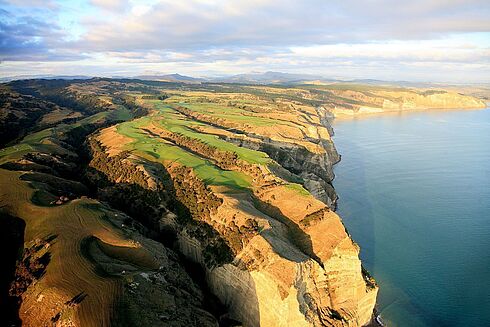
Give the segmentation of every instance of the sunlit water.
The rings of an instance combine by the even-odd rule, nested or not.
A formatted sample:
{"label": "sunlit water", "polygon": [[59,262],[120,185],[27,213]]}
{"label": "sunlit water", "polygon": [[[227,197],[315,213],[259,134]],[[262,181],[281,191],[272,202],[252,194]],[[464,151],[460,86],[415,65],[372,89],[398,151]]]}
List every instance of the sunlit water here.
{"label": "sunlit water", "polygon": [[380,287],[378,303],[382,317],[389,326],[490,326],[490,110],[479,110],[428,111],[402,114],[388,114],[352,120],[338,120],[334,122],[335,135],[334,141],[343,161],[336,165],[334,185],[340,197],[338,211],[352,237],[361,247],[361,257],[365,266],[376,278]]}

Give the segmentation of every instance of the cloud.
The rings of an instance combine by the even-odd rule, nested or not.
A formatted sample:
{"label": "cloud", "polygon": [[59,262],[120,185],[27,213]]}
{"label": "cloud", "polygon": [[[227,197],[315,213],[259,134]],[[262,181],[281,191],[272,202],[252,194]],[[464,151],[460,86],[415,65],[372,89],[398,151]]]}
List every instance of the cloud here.
{"label": "cloud", "polygon": [[105,10],[121,10],[125,8],[128,4],[128,1],[124,0],[90,0],[90,4],[94,5],[93,6],[101,8]]}
{"label": "cloud", "polygon": [[482,75],[489,64],[490,32],[490,3],[486,0],[417,0],[409,1],[369,0],[363,1],[345,0],[341,2],[318,0],[297,1],[293,0],[242,0],[238,1],[214,0],[77,0],[70,6],[59,3],[47,12],[38,9],[29,11],[29,6],[38,7],[40,0],[20,1],[8,0],[5,7],[10,14],[8,19],[2,19],[0,25],[0,59],[7,61],[57,61],[76,60],[79,67],[87,68],[98,63],[100,71],[125,71],[169,69],[219,73],[261,70],[303,71],[340,72],[366,74],[375,72],[380,75],[397,70],[408,76],[422,67],[451,67],[460,74],[463,68],[472,72],[479,66],[478,76]]}
{"label": "cloud", "polygon": [[313,58],[347,58],[361,60],[395,61],[428,62],[471,62],[490,63],[490,48],[478,48],[474,46],[466,45],[460,46],[446,45],[442,42],[430,41],[417,41],[380,43],[360,44],[344,44],[298,47],[291,48],[292,53],[296,56],[312,59]]}
{"label": "cloud", "polygon": [[262,0],[236,1],[213,1],[191,0],[185,2],[164,0],[151,5],[135,6],[130,10],[119,12],[112,17],[85,17],[82,22],[88,32],[82,37],[80,46],[97,51],[111,50],[126,51],[131,49],[150,50],[160,49],[175,50],[194,48],[240,46],[296,46],[310,44],[356,43],[377,40],[405,40],[437,38],[452,33],[490,31],[490,6],[487,1],[413,1],[409,2],[377,1],[365,1],[362,6],[356,1],[349,0],[335,4],[326,1],[312,0],[299,3],[293,0],[274,1]]}
{"label": "cloud", "polygon": [[0,4],[4,4],[19,7],[40,8],[48,8],[52,9],[57,8],[57,4],[52,0],[2,0],[4,1],[0,1]]}
{"label": "cloud", "polygon": [[41,61],[52,60],[71,60],[80,59],[81,55],[75,50],[66,49],[61,41],[64,35],[63,31],[58,27],[52,24],[30,16],[23,16],[17,17],[5,10],[0,10],[0,60],[6,61],[19,60],[37,60]]}

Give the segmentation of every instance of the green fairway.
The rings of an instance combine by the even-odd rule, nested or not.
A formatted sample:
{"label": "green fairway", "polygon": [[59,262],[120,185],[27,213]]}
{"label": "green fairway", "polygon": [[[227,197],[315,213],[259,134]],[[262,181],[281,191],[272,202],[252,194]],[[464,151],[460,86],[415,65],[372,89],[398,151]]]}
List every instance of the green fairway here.
{"label": "green fairway", "polygon": [[187,127],[198,126],[206,126],[203,123],[182,119],[182,115],[167,105],[156,100],[154,103],[155,108],[159,110],[159,114],[158,118],[163,118],[157,122],[158,124],[167,130],[172,132],[181,134],[191,138],[196,139],[224,151],[233,152],[237,154],[239,158],[250,163],[257,164],[261,164],[265,165],[270,163],[271,161],[267,154],[263,153],[263,152],[251,150],[222,140],[217,136],[199,132]]}
{"label": "green fairway", "polygon": [[233,122],[253,125],[254,126],[271,126],[279,124],[285,124],[284,122],[269,118],[263,117],[254,116],[251,112],[237,108],[233,107],[227,107],[219,104],[213,103],[179,103],[179,105],[187,108],[193,111],[201,113]]}
{"label": "green fairway", "polygon": [[135,140],[127,146],[127,150],[132,150],[146,158],[155,161],[175,161],[185,166],[192,168],[198,177],[204,181],[207,185],[217,185],[226,186],[238,189],[247,188],[250,186],[250,178],[246,175],[242,173],[233,171],[226,171],[217,167],[211,162],[187,151],[177,146],[166,143],[161,138],[153,138],[143,132],[140,128],[150,123],[152,117],[144,117],[134,121],[122,123],[117,126],[117,131],[122,134]]}

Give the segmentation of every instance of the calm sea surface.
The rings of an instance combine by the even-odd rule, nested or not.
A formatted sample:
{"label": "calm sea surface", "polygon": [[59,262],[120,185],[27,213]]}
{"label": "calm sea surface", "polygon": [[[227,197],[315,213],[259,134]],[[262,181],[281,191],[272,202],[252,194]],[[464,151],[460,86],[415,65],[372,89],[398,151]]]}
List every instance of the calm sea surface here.
{"label": "calm sea surface", "polygon": [[352,237],[361,247],[361,257],[365,266],[376,278],[380,287],[378,302],[382,317],[389,326],[490,326],[490,110],[427,111],[401,114],[389,114],[334,122],[334,141],[343,161],[336,165],[334,185],[340,198],[338,211]]}

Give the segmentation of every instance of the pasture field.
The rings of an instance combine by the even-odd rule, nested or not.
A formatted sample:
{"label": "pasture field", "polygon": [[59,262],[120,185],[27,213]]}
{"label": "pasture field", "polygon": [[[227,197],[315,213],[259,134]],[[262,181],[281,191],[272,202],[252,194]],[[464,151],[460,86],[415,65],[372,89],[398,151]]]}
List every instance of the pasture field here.
{"label": "pasture field", "polygon": [[38,132],[32,133],[26,136],[18,143],[14,145],[0,149],[0,164],[16,159],[20,159],[24,155],[32,151],[37,151],[49,153],[55,153],[59,151],[65,152],[66,151],[48,141],[49,138],[54,136],[55,133],[65,133],[72,129],[83,125],[96,123],[106,120],[113,121],[130,120],[134,116],[124,107],[120,106],[118,109],[102,112],[89,116],[71,124],[60,124],[55,127],[47,128]]}
{"label": "pasture field", "polygon": [[[59,319],[76,323],[82,326],[109,326],[114,304],[123,287],[123,281],[117,276],[110,278],[98,271],[82,246],[86,240],[94,237],[108,246],[117,246],[119,253],[116,257],[105,250],[107,257],[112,257],[120,263],[113,268],[120,274],[123,270],[144,271],[156,268],[152,266],[141,264],[141,258],[147,256],[141,248],[132,242],[124,232],[108,219],[108,215],[117,215],[94,200],[86,199],[74,200],[60,206],[45,206],[35,205],[32,201],[35,190],[27,183],[19,179],[21,173],[0,169],[0,205],[15,208],[15,215],[24,220],[26,224],[24,240],[27,245],[38,240],[48,240],[45,246],[50,259],[44,277],[24,295],[23,307],[27,313],[22,318],[33,325],[41,325],[43,321],[49,321],[59,312]],[[77,316],[73,314],[75,308],[67,303],[82,293],[84,297],[77,308]],[[39,310],[40,304],[56,309],[55,313]]]}

